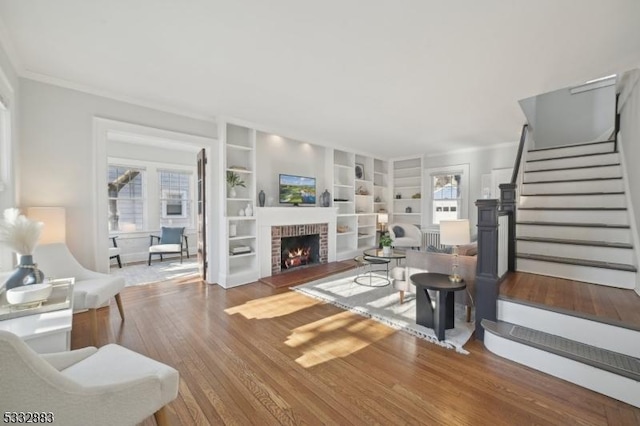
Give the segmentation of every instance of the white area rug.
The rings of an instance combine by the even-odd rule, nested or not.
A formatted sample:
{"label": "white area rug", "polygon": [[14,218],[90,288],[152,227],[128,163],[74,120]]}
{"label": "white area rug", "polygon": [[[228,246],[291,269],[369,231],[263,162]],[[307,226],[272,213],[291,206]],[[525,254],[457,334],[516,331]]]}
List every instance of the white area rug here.
{"label": "white area rug", "polygon": [[406,294],[404,304],[399,304],[399,293],[390,285],[383,287],[367,287],[353,283],[354,271],[349,271],[344,273],[294,287],[291,289],[306,295],[321,300],[363,316],[371,318],[396,329],[401,330],[439,345],[453,349],[460,353],[467,354],[469,353],[462,347],[470,338],[474,329],[474,323],[465,321],[464,306],[455,303],[455,320],[453,329],[445,331],[445,341],[438,341],[434,330],[415,323],[415,311],[416,303],[414,295]]}
{"label": "white area rug", "polygon": [[186,261],[181,264],[179,261],[163,261],[165,262],[154,261],[149,267],[146,263],[127,266],[120,268],[111,264],[110,275],[121,276],[125,278],[125,286],[134,286],[143,285],[193,276],[198,274],[198,263]]}

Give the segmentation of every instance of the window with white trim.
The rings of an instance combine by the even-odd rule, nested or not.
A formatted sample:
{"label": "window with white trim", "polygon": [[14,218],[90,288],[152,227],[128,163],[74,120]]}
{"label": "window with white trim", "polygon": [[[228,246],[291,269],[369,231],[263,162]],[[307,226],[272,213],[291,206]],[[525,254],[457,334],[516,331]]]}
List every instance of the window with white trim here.
{"label": "window with white trim", "polygon": [[425,223],[437,226],[443,220],[451,220],[468,218],[469,190],[470,186],[469,177],[469,164],[459,164],[459,165],[439,167],[440,168],[427,169],[425,173],[424,184],[425,191],[429,194],[425,199],[426,203],[425,212]]}
{"label": "window with white trim", "polygon": [[110,164],[108,168],[108,223],[110,232],[118,231],[129,232],[140,231],[145,229],[145,173],[145,169],[137,167],[133,167],[122,165],[114,165]]}
{"label": "window with white trim", "polygon": [[181,226],[190,227],[192,224],[192,173],[183,171],[169,170],[158,170],[158,178],[160,198],[161,205],[160,224],[166,226]]}

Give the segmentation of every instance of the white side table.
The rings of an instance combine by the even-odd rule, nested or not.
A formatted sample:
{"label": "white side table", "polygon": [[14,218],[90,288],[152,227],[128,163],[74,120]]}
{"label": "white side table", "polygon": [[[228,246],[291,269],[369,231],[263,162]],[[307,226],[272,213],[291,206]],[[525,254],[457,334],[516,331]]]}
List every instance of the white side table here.
{"label": "white side table", "polygon": [[1,289],[0,300],[0,329],[14,333],[22,339],[35,351],[39,353],[58,352],[70,350],[73,307],[73,278],[61,279],[51,281],[54,287],[50,297],[40,307],[19,309],[7,303],[5,290]]}

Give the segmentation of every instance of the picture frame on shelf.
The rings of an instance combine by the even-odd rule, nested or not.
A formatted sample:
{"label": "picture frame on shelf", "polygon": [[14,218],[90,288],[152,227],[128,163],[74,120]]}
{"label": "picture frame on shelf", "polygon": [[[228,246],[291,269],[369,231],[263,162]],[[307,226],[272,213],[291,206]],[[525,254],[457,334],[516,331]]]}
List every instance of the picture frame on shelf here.
{"label": "picture frame on shelf", "polygon": [[356,179],[364,179],[364,165],[360,163],[355,163],[355,175]]}

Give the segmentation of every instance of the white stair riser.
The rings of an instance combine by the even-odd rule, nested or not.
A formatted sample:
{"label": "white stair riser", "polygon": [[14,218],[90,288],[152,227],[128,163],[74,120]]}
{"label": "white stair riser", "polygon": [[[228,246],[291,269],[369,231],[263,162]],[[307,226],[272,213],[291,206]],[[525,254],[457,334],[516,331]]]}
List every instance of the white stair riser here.
{"label": "white stair riser", "polygon": [[524,173],[524,182],[540,182],[562,180],[589,179],[598,178],[606,178],[621,177],[621,166],[606,166],[604,167],[594,167],[574,169],[555,170],[551,171],[530,172]]}
{"label": "white stair riser", "polygon": [[636,280],[636,273],[632,272],[601,268],[549,262],[529,259],[517,258],[516,262],[518,271],[579,281],[619,288],[634,289]]}
{"label": "white stair riser", "polygon": [[613,180],[591,181],[565,182],[553,183],[538,183],[522,184],[522,194],[557,193],[574,193],[597,192],[619,192],[624,191],[624,184],[622,179],[611,179]]}
{"label": "white stair riser", "polygon": [[527,241],[517,240],[517,252],[522,253],[562,257],[586,260],[600,261],[613,263],[630,264],[634,264],[634,250],[608,247],[601,247],[578,245]]}
{"label": "white stair riser", "polygon": [[593,166],[604,164],[610,164],[619,163],[619,153],[608,153],[610,154],[595,155],[584,157],[550,159],[543,161],[525,162],[525,171],[529,171],[549,169],[558,169],[570,167]]}
{"label": "white stair riser", "polygon": [[552,334],[589,345],[635,357],[640,359],[640,331],[625,328],[538,308],[519,303],[514,303],[507,300],[498,300],[498,320],[503,321]]}
{"label": "white stair riser", "polygon": [[579,223],[600,223],[605,224],[628,225],[628,212],[625,210],[560,210],[518,210],[517,214],[519,221],[552,222]]}
{"label": "white stair riser", "polygon": [[582,155],[600,153],[611,153],[614,149],[614,145],[612,141],[611,143],[594,144],[586,145],[567,146],[562,148],[539,151],[528,152],[526,157],[527,161],[561,157]]}
{"label": "white stair riser", "polygon": [[562,379],[640,408],[640,382],[566,358],[503,338],[492,333],[485,331],[484,344],[487,349],[500,356]]}
{"label": "white stair riser", "polygon": [[562,226],[526,225],[516,225],[516,236],[525,236],[545,238],[575,239],[580,240],[628,243],[632,243],[632,238],[630,230],[625,228],[594,228],[584,227]]}
{"label": "white stair riser", "polygon": [[624,194],[600,194],[598,195],[581,195],[559,196],[521,196],[519,202],[520,207],[608,207],[617,207],[626,208],[626,199]]}

